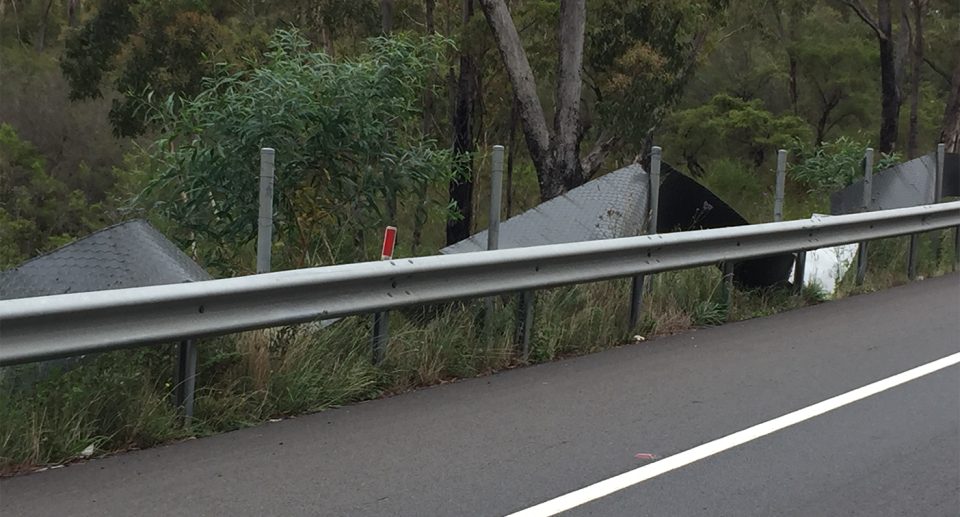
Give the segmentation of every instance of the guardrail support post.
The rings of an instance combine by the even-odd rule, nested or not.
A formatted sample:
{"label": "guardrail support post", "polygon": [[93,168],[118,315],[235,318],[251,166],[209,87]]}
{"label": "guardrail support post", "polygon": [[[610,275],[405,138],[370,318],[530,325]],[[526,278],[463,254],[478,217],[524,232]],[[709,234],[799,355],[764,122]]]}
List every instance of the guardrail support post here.
{"label": "guardrail support post", "polygon": [[196,368],[197,364],[197,348],[194,340],[186,340],[179,343],[178,350],[177,375],[175,393],[175,402],[177,407],[181,409],[185,426],[191,426],[194,409]]}
{"label": "guardrail support post", "polygon": [[731,261],[724,261],[722,265],[722,275],[723,289],[722,293],[725,305],[726,315],[726,320],[730,321],[732,314],[732,300],[734,263]]}
{"label": "guardrail support post", "polygon": [[954,254],[953,271],[957,271],[960,266],[960,226],[954,227],[954,243],[955,247]]}
{"label": "guardrail support post", "polygon": [[262,148],[260,158],[259,205],[257,251],[257,273],[271,272],[271,251],[273,216],[273,206],[275,163],[275,150],[271,148]]}
{"label": "guardrail support post", "polygon": [[[658,146],[653,146],[651,150],[651,168],[649,176],[649,202],[650,214],[647,234],[652,235],[657,233],[659,201],[660,174],[662,158],[662,149]],[[644,275],[638,275],[632,278],[630,304],[628,323],[628,331],[634,330],[640,318],[645,277]]]}
{"label": "guardrail support post", "polygon": [[[494,145],[492,150],[491,187],[488,229],[488,235],[487,250],[495,250],[499,248],[499,228],[501,215],[502,181],[504,150],[504,146],[500,145]],[[488,297],[485,301],[485,311],[484,318],[487,322],[492,317],[495,306],[495,297]]]}
{"label": "guardrail support post", "polygon": [[910,235],[908,257],[908,279],[912,281],[917,277],[917,254],[919,242],[919,234],[915,233]]}
{"label": "guardrail support post", "polygon": [[517,347],[522,359],[525,360],[529,357],[530,339],[533,319],[534,291],[522,291],[519,297],[517,337]]}
{"label": "guardrail support post", "polygon": [[[874,150],[868,147],[865,152],[863,173],[864,175],[863,188],[862,212],[868,212],[872,200],[872,183]],[[856,285],[861,287],[865,278],[867,263],[867,241],[864,241],[859,244],[857,260]]]}
{"label": "guardrail support post", "polygon": [[374,312],[373,318],[371,346],[373,351],[373,364],[380,364],[383,360],[385,356],[389,330],[388,331],[389,311]]}
{"label": "guardrail support post", "polygon": [[800,250],[796,255],[794,273],[794,282],[793,286],[794,294],[798,296],[802,294],[804,285],[805,268],[806,250]]}

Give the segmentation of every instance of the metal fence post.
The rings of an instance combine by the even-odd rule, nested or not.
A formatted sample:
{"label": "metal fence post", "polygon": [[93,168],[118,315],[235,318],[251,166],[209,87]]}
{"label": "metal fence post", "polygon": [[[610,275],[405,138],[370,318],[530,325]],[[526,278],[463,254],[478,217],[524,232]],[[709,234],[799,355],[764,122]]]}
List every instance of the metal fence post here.
{"label": "metal fence post", "polygon": [[[945,144],[941,143],[937,145],[936,156],[934,195],[933,204],[942,202],[942,187],[944,176]],[[935,268],[939,267],[942,256],[942,252],[940,239],[942,232],[938,231],[930,232],[933,236],[931,241],[934,248],[935,264]]]}
{"label": "metal fence post", "polygon": [[[783,220],[783,212],[787,151],[781,148],[778,152],[774,201],[773,222],[779,222]],[[796,253],[795,260],[793,290],[794,295],[801,295],[804,283],[806,250],[800,250]]]}
{"label": "metal fence post", "polygon": [[257,251],[257,273],[271,272],[271,251],[273,216],[273,204],[275,161],[275,150],[271,148],[262,148],[260,155],[259,207]]}
{"label": "metal fence post", "polygon": [[194,340],[187,340],[179,343],[178,350],[177,375],[175,393],[175,404],[181,409],[184,420],[184,425],[191,426],[194,410],[196,369],[197,363],[197,348]]}
{"label": "metal fence post", "polygon": [[[499,246],[499,227],[501,215],[502,183],[504,150],[504,146],[500,145],[494,145],[492,151],[491,178],[491,186],[488,229],[487,250],[496,250]],[[488,297],[485,302],[485,319],[489,320],[493,313],[495,305],[495,297]]]}
{"label": "metal fence post", "polygon": [[935,182],[934,189],[934,203],[940,203],[942,200],[942,187],[944,175],[945,145],[941,143],[937,145],[936,156]]}
{"label": "metal fence post", "polygon": [[[648,235],[656,234],[658,221],[660,176],[662,157],[662,149],[658,146],[653,146],[651,150],[651,168],[649,176],[649,200],[650,216],[647,231]],[[635,329],[640,317],[642,306],[642,300],[645,278],[643,274],[632,277],[630,304],[628,322],[628,331]]]}
{"label": "metal fence post", "polygon": [[[863,174],[864,173],[862,211],[864,212],[868,211],[872,200],[872,182],[874,150],[868,147],[865,152]],[[861,286],[865,278],[867,263],[867,240],[859,243],[857,260],[856,285]]]}
{"label": "metal fence post", "polygon": [[785,182],[785,174],[787,150],[780,149],[778,152],[777,163],[776,184],[775,188],[774,205],[773,222],[781,222],[783,218],[783,209]]}

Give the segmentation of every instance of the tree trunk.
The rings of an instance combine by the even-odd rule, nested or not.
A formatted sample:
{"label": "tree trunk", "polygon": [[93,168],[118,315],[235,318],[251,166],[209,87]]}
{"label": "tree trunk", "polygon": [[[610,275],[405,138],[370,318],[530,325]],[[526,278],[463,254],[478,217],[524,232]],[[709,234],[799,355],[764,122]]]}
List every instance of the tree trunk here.
{"label": "tree trunk", "polygon": [[958,56],[952,75],[952,80],[942,123],[939,141],[945,144],[946,152],[956,153],[960,151],[960,56]]}
{"label": "tree trunk", "polygon": [[558,85],[555,104],[554,133],[548,159],[550,172],[541,188],[541,196],[543,200],[551,199],[583,184],[585,180],[579,156],[580,134],[580,109],[585,22],[585,0],[560,0],[559,53],[557,72]]}
{"label": "tree trunk", "polygon": [[538,95],[536,82],[516,29],[504,0],[479,0],[498,47],[519,107],[519,117],[531,159],[536,169],[542,202],[546,201],[582,184],[586,181],[585,170],[594,171],[609,152],[611,142],[617,139],[613,136],[601,137],[590,155],[590,168],[580,161],[579,150],[581,134],[579,116],[585,20],[585,0],[560,0],[559,53],[557,72],[557,89],[554,119],[554,135],[550,134]]}
{"label": "tree trunk", "polygon": [[77,27],[77,11],[79,6],[80,0],[68,0],[68,26],[72,28]]}
{"label": "tree trunk", "polygon": [[[473,134],[472,116],[476,89],[476,67],[469,45],[464,41],[461,45],[460,66],[456,103],[452,124],[453,128],[453,149],[458,176],[449,182],[449,190],[450,200],[455,202],[462,218],[458,220],[451,219],[447,221],[446,236],[447,245],[453,244],[469,237],[472,226],[473,170],[472,164]],[[463,27],[467,25],[473,13],[473,0],[463,0]]]}
{"label": "tree trunk", "polygon": [[38,53],[44,51],[45,30],[49,13],[53,0],[46,0],[45,7],[42,8],[40,19],[38,23],[38,32],[35,49]]}
{"label": "tree trunk", "polygon": [[519,116],[519,104],[515,97],[512,106],[508,129],[508,147],[506,189],[506,218],[509,219],[512,215],[513,193],[513,174],[514,162],[516,151],[515,147],[516,137],[516,132]]}
{"label": "tree trunk", "polygon": [[911,0],[900,0],[900,19],[898,36],[896,40],[895,61],[897,89],[901,98],[901,104],[906,91],[905,87],[907,75],[907,64],[911,59],[911,45],[910,8]]}
{"label": "tree trunk", "polygon": [[[422,134],[425,139],[433,132],[435,103],[433,87],[437,81],[437,75],[435,70],[431,69],[426,90],[425,88],[423,101]],[[422,229],[426,222],[426,209],[424,205],[426,196],[426,185],[420,185],[418,193],[414,222],[414,229],[412,233],[411,253],[415,254],[422,238]],[[435,35],[435,0],[425,0],[426,35]]]}
{"label": "tree trunk", "polygon": [[393,8],[394,0],[380,0],[381,14],[381,25],[383,35],[388,35],[392,33],[393,19]]}
{"label": "tree trunk", "polygon": [[325,53],[332,59],[335,58],[335,50],[332,38],[326,20],[323,19],[321,27],[321,40],[324,46]]}
{"label": "tree trunk", "polygon": [[896,148],[901,100],[899,91],[897,87],[895,49],[892,31],[890,5],[890,0],[878,0],[878,17],[881,75],[881,123],[879,139],[879,149],[881,153],[892,153]]}
{"label": "tree trunk", "polygon": [[914,47],[913,60],[911,93],[910,122],[907,153],[910,160],[916,156],[917,146],[919,105],[920,91],[921,69],[923,62],[924,53],[923,30],[922,24],[924,4],[922,0],[914,0],[914,8],[915,20],[913,29],[914,35]]}
{"label": "tree trunk", "polygon": [[[432,132],[434,123],[435,98],[433,88],[437,80],[436,69],[431,69],[429,73],[428,85],[424,92],[423,106],[422,133],[425,138]],[[435,26],[435,0],[425,0],[426,34],[431,36],[436,33]]]}

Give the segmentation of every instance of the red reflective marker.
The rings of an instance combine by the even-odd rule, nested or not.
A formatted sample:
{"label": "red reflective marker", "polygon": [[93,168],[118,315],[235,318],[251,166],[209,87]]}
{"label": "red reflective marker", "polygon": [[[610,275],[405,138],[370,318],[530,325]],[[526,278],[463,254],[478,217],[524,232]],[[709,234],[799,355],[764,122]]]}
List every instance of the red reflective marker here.
{"label": "red reflective marker", "polygon": [[396,227],[388,226],[385,232],[381,260],[390,260],[393,258],[397,229]]}

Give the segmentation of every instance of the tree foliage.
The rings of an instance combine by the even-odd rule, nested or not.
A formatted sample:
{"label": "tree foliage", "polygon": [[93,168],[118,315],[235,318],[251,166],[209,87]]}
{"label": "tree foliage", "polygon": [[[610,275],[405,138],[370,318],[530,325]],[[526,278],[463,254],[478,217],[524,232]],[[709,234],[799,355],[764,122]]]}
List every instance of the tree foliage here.
{"label": "tree foliage", "polygon": [[[792,150],[797,162],[789,167],[789,175],[806,185],[816,194],[826,195],[851,185],[863,177],[863,161],[866,150],[869,146],[865,143],[846,137],[841,137],[831,142],[824,142],[816,146],[799,145]],[[880,172],[900,162],[900,155],[893,153],[878,153],[874,161],[873,172]]]}
{"label": "tree foliage", "polygon": [[671,112],[665,123],[670,132],[664,139],[664,144],[674,152],[682,155],[691,173],[701,177],[705,171],[702,164],[731,155],[749,159],[755,167],[759,167],[780,148],[788,147],[796,140],[807,137],[809,131],[803,119],[791,114],[776,115],[764,108],[763,102],[759,99],[748,101],[722,93],[716,95],[709,103],[698,107]]}
{"label": "tree foliage", "polygon": [[[325,52],[314,52],[297,32],[278,31],[261,60],[247,63],[240,72],[221,63],[197,96],[177,99],[171,96],[157,106],[156,122],[164,130],[155,147],[157,174],[146,195],[161,195],[163,213],[182,227],[184,244],[201,243],[199,252],[206,263],[236,272],[252,266],[234,249],[256,236],[259,148],[270,147],[276,149],[275,205],[278,246],[288,250],[289,266],[365,258],[364,232],[379,227],[384,221],[384,202],[416,193],[426,196],[424,187],[450,180],[450,155],[419,135],[417,105],[429,70],[435,66],[445,43],[435,37],[418,40],[403,36],[370,39],[368,52],[355,59],[332,60]],[[416,198],[415,203],[431,202],[426,198]]]}
{"label": "tree foliage", "polygon": [[14,128],[3,123],[0,127],[0,269],[5,269],[85,235],[103,225],[101,205],[89,205],[81,190],[72,190],[64,183],[50,176],[46,169],[46,159],[28,142],[20,140]]}

